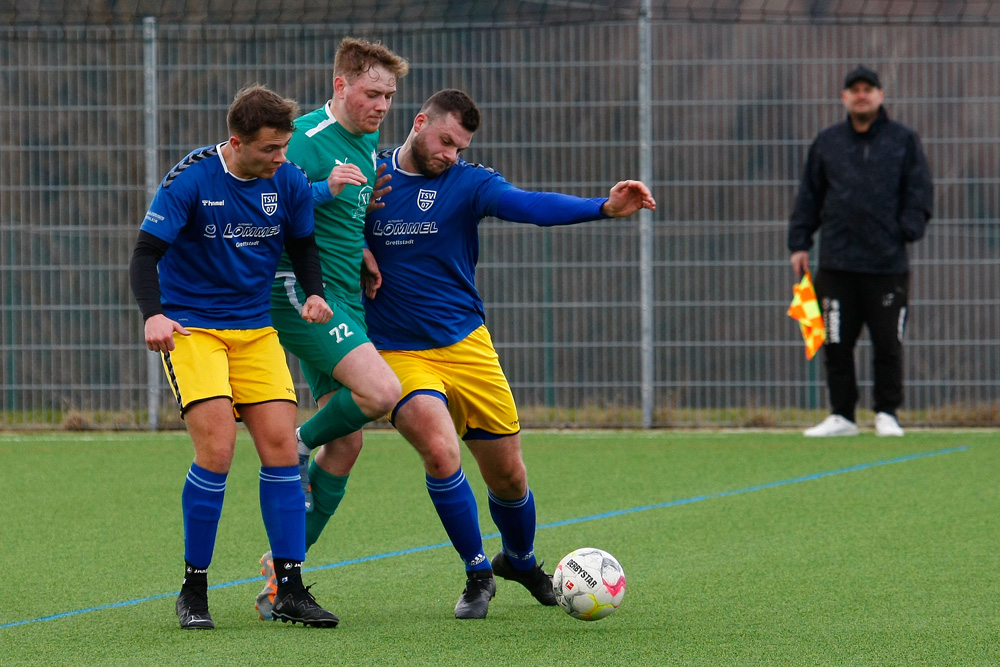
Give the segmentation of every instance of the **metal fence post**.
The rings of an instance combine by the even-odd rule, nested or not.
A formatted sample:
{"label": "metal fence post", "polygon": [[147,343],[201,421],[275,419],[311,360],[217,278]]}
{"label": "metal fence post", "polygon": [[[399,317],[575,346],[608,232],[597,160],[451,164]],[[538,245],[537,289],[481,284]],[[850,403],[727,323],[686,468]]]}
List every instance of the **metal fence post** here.
{"label": "metal fence post", "polygon": [[[654,389],[653,320],[653,247],[652,212],[643,208],[639,218],[640,240],[640,274],[641,382],[641,423],[643,428],[650,428],[653,423]],[[650,20],[651,0],[643,0],[638,24],[639,42],[639,79],[638,83],[640,143],[640,179],[648,185],[652,185],[652,53]]]}
{"label": "metal fence post", "polygon": [[[157,161],[158,131],[157,64],[157,21],[155,17],[145,17],[143,21],[144,61],[144,101],[145,184],[147,202],[152,200],[159,182]],[[162,373],[159,353],[150,352],[147,357],[147,388],[148,430],[156,430],[159,425],[159,409]]]}

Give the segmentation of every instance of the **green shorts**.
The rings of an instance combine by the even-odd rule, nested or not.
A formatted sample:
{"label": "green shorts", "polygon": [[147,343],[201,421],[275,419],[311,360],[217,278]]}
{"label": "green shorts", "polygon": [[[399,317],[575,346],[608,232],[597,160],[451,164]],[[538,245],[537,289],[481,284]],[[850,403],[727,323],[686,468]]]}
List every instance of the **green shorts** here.
{"label": "green shorts", "polygon": [[326,300],[333,311],[333,317],[325,324],[308,323],[301,318],[300,311],[306,297],[292,273],[279,272],[272,285],[271,300],[271,315],[273,326],[277,329],[281,345],[298,359],[304,376],[315,400],[344,386],[332,377],[333,369],[349,352],[362,345],[369,342],[360,295],[357,302],[347,302],[329,296]]}

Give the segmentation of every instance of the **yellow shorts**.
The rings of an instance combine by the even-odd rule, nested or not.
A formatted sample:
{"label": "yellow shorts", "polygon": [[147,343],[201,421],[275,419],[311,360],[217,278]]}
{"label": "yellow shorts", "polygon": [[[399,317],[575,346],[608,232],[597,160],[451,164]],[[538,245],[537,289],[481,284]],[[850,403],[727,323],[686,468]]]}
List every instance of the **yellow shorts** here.
{"label": "yellow shorts", "polygon": [[445,400],[459,436],[466,440],[498,438],[516,434],[520,430],[516,406],[507,380],[501,367],[489,333],[484,324],[462,340],[448,347],[417,351],[381,351],[382,356],[398,377],[402,385],[402,398],[391,414],[392,419],[400,406],[415,395],[426,394],[439,396]]}
{"label": "yellow shorts", "polygon": [[190,337],[174,333],[175,350],[162,354],[164,368],[172,391],[182,414],[195,403],[214,398],[230,398],[238,417],[237,406],[279,400],[296,401],[294,385],[276,330],[272,327],[242,330],[208,329],[189,327]]}

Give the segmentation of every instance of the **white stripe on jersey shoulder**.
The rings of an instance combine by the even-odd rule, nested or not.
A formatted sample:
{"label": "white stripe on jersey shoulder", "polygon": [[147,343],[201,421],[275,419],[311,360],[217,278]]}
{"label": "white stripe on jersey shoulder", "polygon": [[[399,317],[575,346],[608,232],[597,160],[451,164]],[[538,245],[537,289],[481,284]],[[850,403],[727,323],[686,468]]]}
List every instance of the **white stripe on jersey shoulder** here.
{"label": "white stripe on jersey shoulder", "polygon": [[392,166],[394,171],[404,175],[411,176],[420,177],[423,175],[418,173],[413,173],[403,169],[399,166],[398,157],[402,147],[398,147],[392,152],[391,159]]}
{"label": "white stripe on jersey shoulder", "polygon": [[216,145],[216,151],[224,172],[227,174],[231,174],[225,159],[223,155],[223,147],[228,142],[223,142]]}
{"label": "white stripe on jersey shoulder", "polygon": [[332,114],[329,101],[323,107],[328,117],[312,128],[306,131],[306,136],[310,138],[314,136],[326,128],[337,123],[336,119]]}
{"label": "white stripe on jersey shoulder", "polygon": [[225,173],[242,182],[249,182],[257,179],[257,177],[243,178],[236,175],[231,172],[225,159],[223,153],[223,147],[229,142],[222,142],[216,146],[217,153],[223,169]]}

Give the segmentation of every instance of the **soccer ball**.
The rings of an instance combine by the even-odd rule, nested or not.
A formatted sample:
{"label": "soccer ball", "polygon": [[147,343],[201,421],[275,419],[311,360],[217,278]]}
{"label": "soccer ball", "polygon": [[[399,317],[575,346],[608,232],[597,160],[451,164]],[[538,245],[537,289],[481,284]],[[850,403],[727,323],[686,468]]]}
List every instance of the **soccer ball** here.
{"label": "soccer ball", "polygon": [[624,570],[616,558],[601,549],[593,548],[582,548],[574,551],[564,557],[557,566],[552,579],[557,602],[562,609],[575,618],[588,621],[596,621],[612,614],[620,605],[624,597],[626,582]]}

